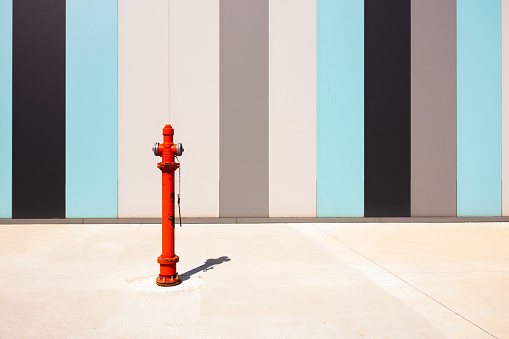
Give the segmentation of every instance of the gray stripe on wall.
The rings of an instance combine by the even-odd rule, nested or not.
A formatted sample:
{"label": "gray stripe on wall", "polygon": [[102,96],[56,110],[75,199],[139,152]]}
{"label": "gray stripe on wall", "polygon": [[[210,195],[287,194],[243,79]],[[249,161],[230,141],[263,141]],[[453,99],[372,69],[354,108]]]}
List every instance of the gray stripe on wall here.
{"label": "gray stripe on wall", "polygon": [[268,38],[268,0],[259,1],[243,0],[221,0],[220,5],[220,185],[219,201],[220,217],[268,217],[269,208],[268,159],[269,126],[268,113]]}
{"label": "gray stripe on wall", "polygon": [[411,197],[411,216],[456,216],[456,0],[412,0],[411,7]]}

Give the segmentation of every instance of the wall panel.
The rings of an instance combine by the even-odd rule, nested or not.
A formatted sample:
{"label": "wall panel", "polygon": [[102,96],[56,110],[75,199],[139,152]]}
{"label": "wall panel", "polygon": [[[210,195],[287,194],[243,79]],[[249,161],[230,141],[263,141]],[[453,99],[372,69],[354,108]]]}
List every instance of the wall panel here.
{"label": "wall panel", "polygon": [[174,142],[181,142],[185,148],[184,155],[180,157],[182,174],[181,178],[182,190],[181,210],[184,217],[219,217],[219,46],[219,0],[170,1],[170,57],[170,120],[175,130]]}
{"label": "wall panel", "polygon": [[66,4],[65,0],[15,0],[13,6],[12,126],[12,218],[65,218],[66,140]]}
{"label": "wall panel", "polygon": [[297,2],[290,0],[272,1],[269,5],[269,42],[269,194],[269,217],[316,217],[316,0],[308,0]]}
{"label": "wall panel", "polygon": [[430,0],[426,1],[412,0],[411,27],[411,90],[411,216],[456,216],[456,0]]}
{"label": "wall panel", "polygon": [[221,0],[220,5],[220,206],[220,217],[268,217],[269,213],[269,150],[268,83],[268,67],[269,60],[268,49],[269,29],[268,25],[269,11],[268,0],[255,1],[247,0]]}
{"label": "wall panel", "polygon": [[[119,109],[118,116],[118,151],[118,215],[123,218],[136,217],[161,217],[161,171],[156,167],[161,158],[153,156],[151,148],[155,142],[162,142],[162,128],[169,122],[168,83],[168,0],[151,0],[142,2],[134,0],[123,0],[119,2],[118,83],[119,88],[118,101]],[[177,137],[179,131],[176,125]]]}
{"label": "wall panel", "polygon": [[457,216],[501,216],[501,211],[501,95],[501,4],[499,0],[486,1],[476,0],[457,0],[457,155]]}
{"label": "wall panel", "polygon": [[317,5],[317,217],[362,217],[364,213],[364,5],[363,1],[331,0],[318,0]]}
{"label": "wall panel", "polygon": [[410,108],[410,0],[365,0],[365,29],[364,104],[364,173],[365,177],[364,196],[364,217],[381,217],[388,216],[399,217],[410,216]]}
{"label": "wall panel", "polygon": [[66,217],[71,218],[91,217],[98,218],[117,218],[117,182],[118,178],[117,157],[118,134],[117,129],[117,96],[118,92],[117,51],[117,0],[88,0],[84,1],[69,1],[67,5],[66,45]]}
{"label": "wall panel", "polygon": [[0,218],[12,218],[12,33],[12,9],[12,0],[0,0]]}
{"label": "wall panel", "polygon": [[509,216],[509,40],[509,0],[502,0],[501,4],[502,14],[502,37],[501,35],[502,43],[502,216]]}

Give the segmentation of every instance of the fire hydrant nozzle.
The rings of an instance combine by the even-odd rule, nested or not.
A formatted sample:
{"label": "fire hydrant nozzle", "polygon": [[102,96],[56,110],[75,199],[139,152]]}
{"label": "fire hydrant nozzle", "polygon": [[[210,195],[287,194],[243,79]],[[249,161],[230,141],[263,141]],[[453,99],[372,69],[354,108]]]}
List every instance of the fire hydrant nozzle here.
{"label": "fire hydrant nozzle", "polygon": [[176,264],[180,259],[175,253],[175,216],[174,212],[175,194],[174,189],[175,185],[174,176],[175,170],[179,168],[179,163],[174,161],[176,156],[181,156],[184,150],[181,143],[177,144],[173,143],[173,137],[174,131],[171,125],[167,124],[163,129],[163,144],[155,143],[152,149],[155,156],[162,156],[162,161],[156,165],[162,172],[162,254],[156,259],[160,266],[160,272],[156,280],[157,285],[162,286],[172,286],[182,283],[176,270]]}
{"label": "fire hydrant nozzle", "polygon": [[[177,143],[175,147],[176,147],[175,155],[177,156],[181,156],[183,154],[184,150],[184,149],[181,143]],[[159,149],[160,145],[159,143],[155,143],[152,148],[152,150],[155,156],[160,156]]]}
{"label": "fire hydrant nozzle", "polygon": [[155,143],[152,148],[152,150],[155,156],[159,156],[159,143]]}

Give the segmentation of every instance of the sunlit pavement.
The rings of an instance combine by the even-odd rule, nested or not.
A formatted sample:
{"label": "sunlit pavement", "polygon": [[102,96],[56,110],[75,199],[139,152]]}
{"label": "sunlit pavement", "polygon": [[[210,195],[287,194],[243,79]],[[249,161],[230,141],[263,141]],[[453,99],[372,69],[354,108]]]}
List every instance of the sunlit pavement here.
{"label": "sunlit pavement", "polygon": [[159,287],[154,282],[160,266],[155,261],[161,250],[160,225],[121,224],[109,225],[80,224],[70,225],[0,225],[0,338],[120,337],[215,338],[509,338],[509,223],[405,224],[318,224],[217,224],[185,225],[176,229],[177,254],[181,257],[177,267],[184,283],[174,287]]}

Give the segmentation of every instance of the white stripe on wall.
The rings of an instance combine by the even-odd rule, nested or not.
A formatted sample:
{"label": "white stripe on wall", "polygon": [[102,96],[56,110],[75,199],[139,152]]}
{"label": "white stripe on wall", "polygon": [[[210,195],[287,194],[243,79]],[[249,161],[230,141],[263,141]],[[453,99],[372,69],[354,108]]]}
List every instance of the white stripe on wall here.
{"label": "white stripe on wall", "polygon": [[154,142],[162,142],[162,129],[169,120],[168,105],[168,2],[164,0],[149,0],[140,2],[136,0],[123,0],[118,3],[119,10],[118,85],[119,110],[118,115],[119,140],[118,165],[118,218],[139,217],[161,217],[161,173],[156,164],[161,160],[150,152]]}
{"label": "white stripe on wall", "polygon": [[502,6],[502,216],[509,216],[509,42],[506,40],[509,39],[509,0],[502,0],[501,4]]}
{"label": "white stripe on wall", "polygon": [[185,151],[180,159],[182,172],[182,192],[181,209],[183,217],[219,217],[219,0],[187,0],[185,1],[170,1],[170,120],[175,132],[174,140],[183,144]]}
{"label": "white stripe on wall", "polygon": [[271,0],[269,6],[269,217],[316,217],[316,0],[295,1],[289,0]]}

